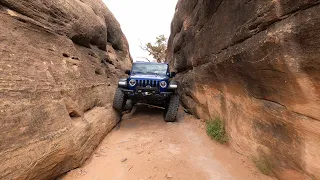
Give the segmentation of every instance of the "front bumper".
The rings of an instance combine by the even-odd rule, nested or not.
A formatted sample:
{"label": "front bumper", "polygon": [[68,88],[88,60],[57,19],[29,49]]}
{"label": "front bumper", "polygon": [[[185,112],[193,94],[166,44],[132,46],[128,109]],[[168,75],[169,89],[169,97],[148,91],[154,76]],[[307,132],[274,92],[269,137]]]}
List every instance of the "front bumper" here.
{"label": "front bumper", "polygon": [[154,90],[155,91],[151,90],[145,90],[141,89],[135,90],[122,89],[123,93],[128,96],[130,97],[133,96],[137,96],[146,97],[150,96],[163,97],[165,98],[171,95],[174,92],[161,92]]}
{"label": "front bumper", "polygon": [[135,90],[122,89],[123,93],[130,99],[136,102],[141,102],[153,104],[163,104],[163,103],[166,99],[170,97],[171,94],[173,94],[173,92],[161,92],[156,88],[148,88],[140,87]]}

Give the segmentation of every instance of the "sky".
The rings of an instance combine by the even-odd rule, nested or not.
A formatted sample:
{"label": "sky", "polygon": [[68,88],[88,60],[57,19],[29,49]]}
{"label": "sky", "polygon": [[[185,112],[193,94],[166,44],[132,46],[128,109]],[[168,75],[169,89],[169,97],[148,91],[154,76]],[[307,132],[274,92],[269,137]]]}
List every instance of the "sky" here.
{"label": "sky", "polygon": [[143,57],[148,57],[149,59],[148,53],[140,48],[141,43],[143,45],[149,42],[154,42],[157,36],[164,34],[168,39],[170,34],[170,27],[173,16],[175,11],[175,7],[178,0],[103,0],[108,7],[112,12],[120,24],[121,28],[128,40],[130,48],[130,52],[134,61],[140,61],[144,60]]}

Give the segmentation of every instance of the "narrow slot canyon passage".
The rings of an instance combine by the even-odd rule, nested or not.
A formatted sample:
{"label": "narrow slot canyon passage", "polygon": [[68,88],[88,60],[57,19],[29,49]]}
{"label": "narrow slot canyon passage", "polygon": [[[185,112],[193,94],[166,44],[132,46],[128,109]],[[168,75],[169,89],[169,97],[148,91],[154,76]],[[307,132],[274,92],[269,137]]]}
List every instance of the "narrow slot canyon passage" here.
{"label": "narrow slot canyon passage", "polygon": [[244,180],[273,179],[263,175],[257,170],[249,159],[212,140],[206,135],[205,128],[205,123],[185,113],[180,109],[177,122],[173,123],[166,123],[163,119],[163,111],[159,109],[153,109],[143,106],[139,106],[133,115],[125,115],[119,125],[106,137],[95,151],[90,159],[81,167],[71,171],[59,179],[61,180],[130,180],[163,179],[186,180],[217,180],[221,179],[226,180]]}
{"label": "narrow slot canyon passage", "polygon": [[[320,0],[153,0],[57,0],[0,0],[0,180],[167,180],[268,180],[272,179],[287,180],[320,180]],[[133,113],[125,112],[121,118],[124,109],[130,109],[135,103],[144,103],[154,107],[135,106]],[[151,65],[149,70],[145,65],[134,69],[137,63]]]}

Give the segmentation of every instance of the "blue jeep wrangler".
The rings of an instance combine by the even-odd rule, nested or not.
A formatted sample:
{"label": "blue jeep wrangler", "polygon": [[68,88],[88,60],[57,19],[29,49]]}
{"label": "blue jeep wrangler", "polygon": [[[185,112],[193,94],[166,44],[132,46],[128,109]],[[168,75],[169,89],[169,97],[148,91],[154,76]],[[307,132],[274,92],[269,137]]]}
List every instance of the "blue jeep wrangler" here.
{"label": "blue jeep wrangler", "polygon": [[166,122],[171,122],[175,121],[179,105],[179,97],[175,91],[178,87],[177,82],[171,79],[175,76],[176,72],[169,72],[169,65],[164,63],[142,62],[134,62],[131,71],[126,69],[126,73],[130,76],[128,78],[120,79],[118,83],[118,87],[115,93],[113,105],[114,109],[121,113],[124,109],[126,103],[130,98],[132,106],[138,103],[142,103],[155,106],[165,108],[165,113],[164,118]]}

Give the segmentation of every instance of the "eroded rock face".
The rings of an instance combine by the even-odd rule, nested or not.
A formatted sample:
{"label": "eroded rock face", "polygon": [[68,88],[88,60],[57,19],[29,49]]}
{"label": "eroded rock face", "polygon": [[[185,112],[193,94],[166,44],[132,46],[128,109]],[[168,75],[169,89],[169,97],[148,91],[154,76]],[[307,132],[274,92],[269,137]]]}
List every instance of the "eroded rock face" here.
{"label": "eroded rock face", "polygon": [[225,120],[231,146],[239,152],[248,156],[266,160],[266,164],[273,170],[274,175],[281,179],[301,179],[307,177],[320,179],[320,34],[320,8],[319,1],[311,0],[300,1],[294,0],[266,0],[260,1],[238,0],[215,0],[180,0],[177,6],[168,47],[168,61],[179,73],[177,78],[180,82],[180,92],[184,104],[192,113],[201,118],[207,119],[219,116]]}
{"label": "eroded rock face", "polygon": [[50,179],[79,166],[88,158],[93,150],[107,133],[115,126],[119,119],[117,114],[113,110],[111,104],[115,87],[119,76],[131,63],[127,41],[122,32],[118,23],[112,14],[100,0],[61,0],[57,1],[45,0],[40,1],[28,0],[19,1],[9,0],[0,0],[0,7],[0,145],[0,179]]}

